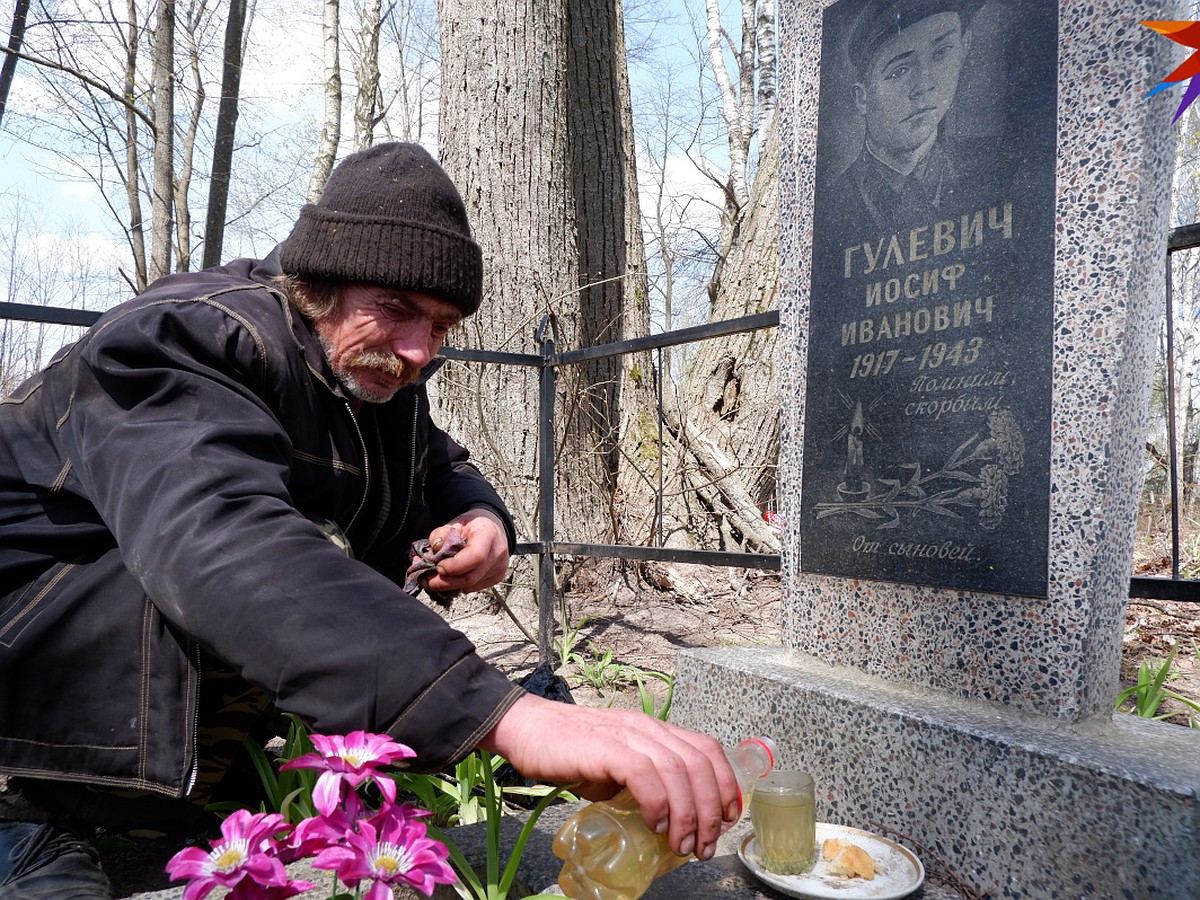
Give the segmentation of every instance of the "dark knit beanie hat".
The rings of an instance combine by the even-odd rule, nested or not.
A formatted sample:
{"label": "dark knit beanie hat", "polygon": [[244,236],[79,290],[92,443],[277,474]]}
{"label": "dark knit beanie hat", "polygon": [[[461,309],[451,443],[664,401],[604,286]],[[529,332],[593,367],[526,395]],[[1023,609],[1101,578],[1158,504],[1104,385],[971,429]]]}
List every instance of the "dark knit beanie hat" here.
{"label": "dark knit beanie hat", "polygon": [[351,154],[335,167],[317,204],[305,204],[289,237],[281,244],[280,259],[284,273],[340,281],[364,282],[431,295],[455,306],[466,316],[480,307],[482,290],[482,253],[472,238],[463,201],[443,169],[421,146],[410,143],[385,143]]}

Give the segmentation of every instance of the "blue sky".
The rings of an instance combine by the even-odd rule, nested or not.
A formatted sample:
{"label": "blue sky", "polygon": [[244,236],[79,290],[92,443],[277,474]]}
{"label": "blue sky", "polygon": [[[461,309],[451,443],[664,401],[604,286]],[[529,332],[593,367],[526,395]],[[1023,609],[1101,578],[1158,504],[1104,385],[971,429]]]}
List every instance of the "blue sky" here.
{"label": "blue sky", "polygon": [[[31,78],[26,64],[21,65],[0,139],[0,236],[11,230],[14,205],[20,197],[25,219],[35,220],[37,239],[47,250],[67,232],[88,245],[88,258],[100,265],[109,257],[123,262],[129,253],[98,189],[56,155],[21,139],[14,129],[27,127],[28,119],[12,114],[14,110],[35,110],[44,99],[36,78]],[[253,24],[253,48],[243,80],[243,96],[258,98],[261,109],[282,111],[281,129],[295,129],[315,134],[321,99],[313,84],[320,67],[318,4],[273,4],[260,1],[258,17]],[[704,23],[704,0],[628,0],[630,47],[649,48],[634,60],[630,71],[635,93],[658,90],[668,66],[685,69],[694,65],[697,52],[692,22]],[[681,190],[699,191],[707,185],[691,163],[679,157],[668,168]],[[240,241],[232,235],[230,253],[261,253],[270,248]],[[288,34],[287,43],[262,40],[260,35],[274,31]],[[253,168],[253,153],[240,152],[234,164]],[[695,73],[680,76],[681,85],[690,89],[695,83]],[[282,209],[295,210],[303,196],[280,203]],[[723,4],[733,11],[732,26],[737,27],[737,4],[727,0]],[[192,189],[198,207],[203,201],[203,193]],[[242,123],[255,113],[243,113]],[[268,12],[271,5],[279,6],[275,13]],[[280,219],[280,229],[288,223]]]}

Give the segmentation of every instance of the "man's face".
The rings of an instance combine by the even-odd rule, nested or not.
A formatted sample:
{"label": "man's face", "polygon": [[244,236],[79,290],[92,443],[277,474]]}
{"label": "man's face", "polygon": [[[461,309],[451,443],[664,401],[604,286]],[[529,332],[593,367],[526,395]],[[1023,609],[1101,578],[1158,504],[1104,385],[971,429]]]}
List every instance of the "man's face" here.
{"label": "man's face", "polygon": [[883,43],[872,57],[869,69],[854,86],[856,106],[865,117],[868,140],[873,150],[900,157],[915,152],[934,139],[938,125],[952,104],[969,44],[969,32],[964,32],[958,12],[945,12],[930,16],[911,25]]}
{"label": "man's face", "polygon": [[451,328],[461,320],[462,315],[453,305],[426,295],[389,289],[374,285],[352,283],[342,287],[337,305],[330,314],[314,323],[329,362],[340,383],[354,397],[364,402],[381,403],[391,399],[397,391],[416,380],[422,368],[434,358]]}

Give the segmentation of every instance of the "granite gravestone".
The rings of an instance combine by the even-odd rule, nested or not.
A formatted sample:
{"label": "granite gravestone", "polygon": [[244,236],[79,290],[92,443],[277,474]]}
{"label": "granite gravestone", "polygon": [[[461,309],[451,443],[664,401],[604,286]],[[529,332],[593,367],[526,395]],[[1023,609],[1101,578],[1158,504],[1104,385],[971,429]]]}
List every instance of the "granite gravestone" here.
{"label": "granite gravestone", "polygon": [[802,571],[1033,596],[1046,596],[1053,301],[1055,161],[1057,81],[1057,4],[1022,2],[1020,16],[1002,21],[979,15],[980,0],[842,0],[823,11],[801,513]]}
{"label": "granite gravestone", "polygon": [[[863,419],[886,437],[869,397],[819,399],[808,358],[841,344],[841,328],[820,335],[812,263],[819,258],[822,144],[819,117],[835,92],[853,91],[848,76],[826,87],[830,18],[844,3],[786,0],[780,10],[780,345],[781,398],[780,511],[783,517],[781,645],[680,651],[671,721],[732,741],[757,733],[776,737],[781,768],[805,768],[816,776],[819,820],[891,835],[917,851],[931,872],[940,868],[983,896],[1029,900],[1081,897],[1192,900],[1200,896],[1200,731],[1114,714],[1150,393],[1161,325],[1177,98],[1145,96],[1184,56],[1140,22],[1183,18],[1172,2],[992,0],[970,17],[972,31],[1005,35],[997,61],[971,66],[997,72],[1003,58],[1038,68],[1034,46],[1057,61],[1053,76],[1024,79],[1036,111],[1038,86],[1057,81],[1052,291],[1044,300],[1052,309],[1049,351],[1032,332],[1016,340],[1021,366],[1050,362],[1048,465],[1036,469],[1037,437],[1022,419],[1023,397],[1010,408],[1026,443],[1021,472],[1011,478],[1004,527],[1031,531],[1041,547],[1046,523],[1027,511],[1015,515],[1011,480],[1025,473],[1045,477],[1049,551],[1021,563],[1047,572],[1046,596],[906,583],[914,573],[851,577],[814,571],[812,529],[837,517],[806,518],[817,502],[834,502],[849,458],[843,443],[826,473],[832,494],[801,502],[813,485],[807,428],[825,428],[828,442],[862,405]],[[1005,123],[1032,121],[1040,115],[1009,104],[1010,82],[995,75],[971,95],[1012,110]],[[994,317],[1022,296],[993,287],[968,293],[993,297]],[[1012,194],[1014,234],[1033,189],[1025,185]],[[819,405],[837,401],[841,422],[822,425]],[[1036,253],[1016,269],[1023,286],[1038,264]],[[879,463],[864,437],[863,469]],[[952,455],[976,431],[946,445]],[[884,378],[850,379],[844,369],[839,385]],[[1056,31],[1056,48],[1041,41]]]}

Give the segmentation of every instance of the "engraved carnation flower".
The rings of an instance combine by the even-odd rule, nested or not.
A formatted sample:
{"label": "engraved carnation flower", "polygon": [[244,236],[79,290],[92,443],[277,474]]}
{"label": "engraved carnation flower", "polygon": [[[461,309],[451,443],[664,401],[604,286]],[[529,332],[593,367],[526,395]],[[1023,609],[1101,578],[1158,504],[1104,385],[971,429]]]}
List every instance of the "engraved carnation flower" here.
{"label": "engraved carnation flower", "polygon": [[980,473],[980,487],[976,489],[980,500],[979,517],[981,526],[987,530],[993,530],[998,527],[1004,516],[1007,506],[1007,496],[1008,478],[1004,469],[997,465],[984,465]]}
{"label": "engraved carnation flower", "polygon": [[999,462],[1006,474],[1011,475],[1021,471],[1025,447],[1022,433],[1015,420],[1011,410],[1001,410],[990,415],[988,421],[990,438],[999,453]]}

